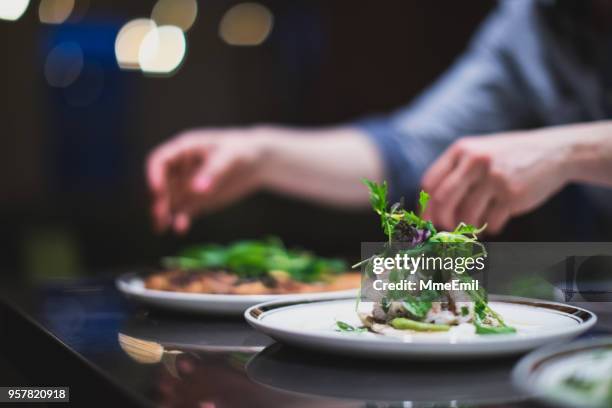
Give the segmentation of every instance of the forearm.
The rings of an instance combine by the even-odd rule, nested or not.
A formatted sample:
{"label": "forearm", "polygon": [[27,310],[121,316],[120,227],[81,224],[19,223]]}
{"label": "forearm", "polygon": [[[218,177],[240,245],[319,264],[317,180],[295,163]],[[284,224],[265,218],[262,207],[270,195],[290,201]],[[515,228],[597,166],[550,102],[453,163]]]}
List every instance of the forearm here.
{"label": "forearm", "polygon": [[380,155],[368,137],[356,128],[345,127],[310,130],[261,127],[256,130],[264,151],[264,163],[261,173],[262,188],[285,194],[328,204],[358,207],[367,205],[368,201],[367,193],[360,181],[363,177],[375,180],[381,180],[383,171]]}

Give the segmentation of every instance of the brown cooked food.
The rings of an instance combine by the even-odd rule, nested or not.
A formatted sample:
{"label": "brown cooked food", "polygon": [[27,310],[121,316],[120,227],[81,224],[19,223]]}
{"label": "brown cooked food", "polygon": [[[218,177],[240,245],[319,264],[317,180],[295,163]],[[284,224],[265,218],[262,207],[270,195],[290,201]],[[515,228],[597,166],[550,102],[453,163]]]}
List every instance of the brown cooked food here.
{"label": "brown cooked food", "polygon": [[330,291],[359,288],[361,281],[359,273],[346,273],[347,267],[345,262],[339,259],[321,257],[307,251],[286,248],[279,239],[272,238],[265,240],[251,240],[239,241],[225,245],[208,244],[198,245],[186,249],[175,256],[162,259],[166,270],[153,274],[145,280],[146,288],[159,290],[196,293],[229,294],[282,294]]}
{"label": "brown cooked food", "polygon": [[292,279],[285,273],[281,272],[277,273],[271,272],[269,276],[258,278],[242,279],[235,274],[222,271],[187,271],[178,269],[159,272],[148,277],[145,281],[145,286],[149,289],[179,292],[194,293],[225,294],[241,294],[245,295],[262,294],[286,294],[333,291],[359,288],[361,281],[360,273],[351,272],[327,277],[326,281],[312,282],[300,282]]}

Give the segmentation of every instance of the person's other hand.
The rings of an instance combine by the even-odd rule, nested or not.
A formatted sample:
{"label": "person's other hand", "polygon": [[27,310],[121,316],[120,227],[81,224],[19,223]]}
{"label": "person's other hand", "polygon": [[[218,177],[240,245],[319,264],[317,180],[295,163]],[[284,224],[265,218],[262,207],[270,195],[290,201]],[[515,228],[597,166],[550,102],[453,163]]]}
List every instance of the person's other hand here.
{"label": "person's other hand", "polygon": [[569,181],[563,164],[568,150],[562,140],[553,134],[533,132],[517,132],[490,136],[463,138],[456,142],[444,152],[425,174],[422,183],[424,190],[430,193],[432,199],[425,215],[442,228],[451,230],[461,221],[479,226],[488,222],[487,232],[494,234],[499,233],[511,217],[525,213],[537,207],[563,187]]}
{"label": "person's other hand", "polygon": [[264,142],[260,132],[254,129],[196,130],[188,131],[172,139],[155,149],[148,157],[146,172],[149,186],[153,194],[152,214],[157,230],[163,231],[170,227],[179,233],[185,233],[189,228],[193,217],[201,213],[212,211],[239,199],[258,188],[261,182],[260,174],[264,161]]}

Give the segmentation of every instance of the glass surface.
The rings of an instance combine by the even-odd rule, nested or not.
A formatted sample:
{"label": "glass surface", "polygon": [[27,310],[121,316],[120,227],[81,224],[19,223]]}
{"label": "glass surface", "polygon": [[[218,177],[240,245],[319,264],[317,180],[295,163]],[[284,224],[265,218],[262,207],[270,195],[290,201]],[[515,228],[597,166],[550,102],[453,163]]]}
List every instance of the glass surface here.
{"label": "glass surface", "polygon": [[[149,401],[153,406],[176,407],[196,406],[203,407],[266,406],[377,407],[460,407],[471,406],[499,407],[533,406],[535,402],[529,400],[512,386],[510,378],[511,371],[517,359],[491,359],[445,363],[368,360],[319,354],[282,346],[252,329],[240,318],[231,318],[173,314],[149,310],[130,303],[115,289],[111,279],[83,281],[38,289],[19,296],[14,295],[11,301],[69,348],[89,362],[92,370],[97,370],[141,401]],[[612,314],[598,311],[600,320],[597,327],[585,336],[592,337],[611,333]]]}

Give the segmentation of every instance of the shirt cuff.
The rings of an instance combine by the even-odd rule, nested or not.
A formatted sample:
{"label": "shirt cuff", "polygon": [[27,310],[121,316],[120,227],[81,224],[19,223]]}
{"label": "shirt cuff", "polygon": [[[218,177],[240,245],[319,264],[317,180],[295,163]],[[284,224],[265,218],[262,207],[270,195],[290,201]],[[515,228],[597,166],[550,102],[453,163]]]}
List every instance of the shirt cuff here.
{"label": "shirt cuff", "polygon": [[366,134],[369,138],[376,146],[381,154],[384,165],[384,176],[389,186],[389,199],[390,203],[398,202],[403,196],[407,203],[413,203],[420,183],[420,175],[414,165],[411,161],[401,143],[398,139],[397,131],[389,124],[389,118],[381,118],[373,117],[355,122],[354,126]]}

